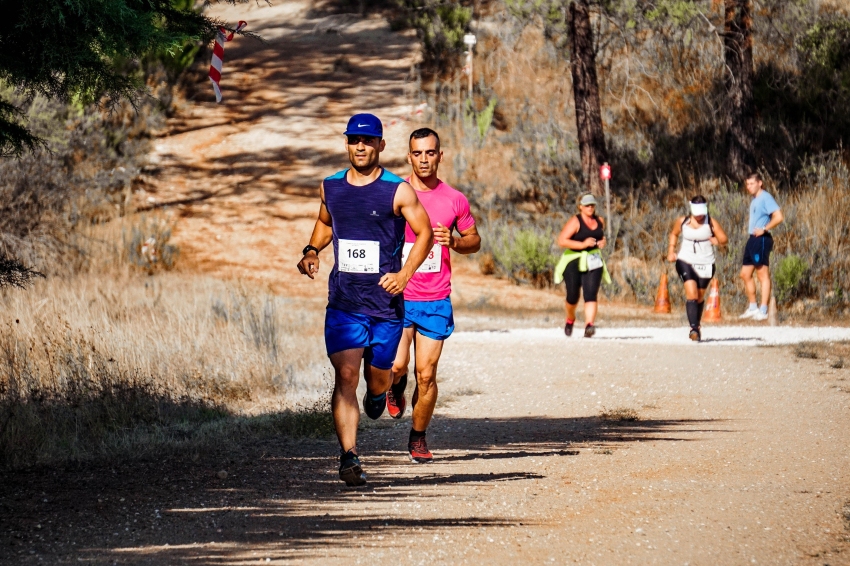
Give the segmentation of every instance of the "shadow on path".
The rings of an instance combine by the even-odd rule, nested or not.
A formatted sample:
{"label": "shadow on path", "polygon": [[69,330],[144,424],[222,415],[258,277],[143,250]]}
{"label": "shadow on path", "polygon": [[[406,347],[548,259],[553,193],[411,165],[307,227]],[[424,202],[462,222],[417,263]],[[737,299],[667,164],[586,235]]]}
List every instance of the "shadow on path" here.
{"label": "shadow on path", "polygon": [[[336,442],[246,438],[237,448],[165,459],[27,470],[4,474],[0,490],[0,563],[167,563],[234,564],[254,559],[293,560],[322,556],[331,544],[337,553],[363,545],[402,549],[399,529],[443,531],[456,528],[518,526],[519,521],[499,509],[470,509],[470,514],[441,510],[437,519],[433,507],[449,494],[473,494],[505,482],[525,482],[532,487],[549,473],[535,466],[534,471],[493,470],[492,460],[512,459],[522,468],[522,459],[556,455],[582,459],[582,449],[606,447],[616,449],[635,442],[695,440],[700,435],[733,432],[715,420],[652,420],[616,423],[595,418],[510,418],[486,419],[441,417],[428,430],[439,461],[426,467],[410,465],[404,452],[409,422],[379,421],[361,431],[361,454],[370,482],[366,489],[347,489],[337,480]],[[398,516],[412,513],[408,505],[422,506],[421,519]],[[225,480],[216,476],[217,470],[228,470]],[[405,511],[389,512],[401,502]]]}

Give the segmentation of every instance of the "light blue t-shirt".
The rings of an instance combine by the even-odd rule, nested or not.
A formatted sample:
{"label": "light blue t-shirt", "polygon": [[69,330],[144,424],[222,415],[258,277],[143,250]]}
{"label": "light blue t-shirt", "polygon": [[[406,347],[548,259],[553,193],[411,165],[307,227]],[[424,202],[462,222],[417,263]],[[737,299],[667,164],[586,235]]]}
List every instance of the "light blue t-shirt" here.
{"label": "light blue t-shirt", "polygon": [[774,198],[763,189],[751,202],[749,210],[749,233],[751,236],[756,228],[763,229],[771,219],[771,215],[780,209]]}

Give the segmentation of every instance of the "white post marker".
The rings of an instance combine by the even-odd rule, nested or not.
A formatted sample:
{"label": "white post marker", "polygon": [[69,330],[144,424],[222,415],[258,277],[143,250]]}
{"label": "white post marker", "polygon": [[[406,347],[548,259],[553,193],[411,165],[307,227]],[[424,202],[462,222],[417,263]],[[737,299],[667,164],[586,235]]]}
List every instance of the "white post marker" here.
{"label": "white post marker", "polygon": [[611,236],[611,227],[610,204],[610,187],[609,185],[612,174],[611,166],[606,161],[600,168],[600,178],[604,181],[605,185],[606,207],[606,218],[607,238],[610,242]]}
{"label": "white post marker", "polygon": [[472,98],[473,82],[473,48],[477,42],[477,37],[473,34],[464,34],[463,41],[467,48],[467,66],[466,64],[468,75],[468,97]]}

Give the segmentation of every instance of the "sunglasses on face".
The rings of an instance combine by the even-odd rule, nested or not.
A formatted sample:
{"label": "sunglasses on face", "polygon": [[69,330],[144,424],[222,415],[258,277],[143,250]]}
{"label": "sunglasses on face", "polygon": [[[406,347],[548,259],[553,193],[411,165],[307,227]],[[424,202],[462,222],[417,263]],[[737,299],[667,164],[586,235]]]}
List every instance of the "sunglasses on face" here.
{"label": "sunglasses on face", "polygon": [[369,145],[374,143],[374,142],[379,139],[373,136],[357,135],[351,135],[347,136],[347,145],[358,145],[362,143],[365,145]]}

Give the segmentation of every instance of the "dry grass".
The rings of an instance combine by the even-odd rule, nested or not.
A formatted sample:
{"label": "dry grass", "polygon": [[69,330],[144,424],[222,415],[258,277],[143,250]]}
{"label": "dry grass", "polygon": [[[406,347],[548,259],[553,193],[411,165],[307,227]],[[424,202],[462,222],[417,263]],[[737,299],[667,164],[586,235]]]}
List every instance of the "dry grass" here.
{"label": "dry grass", "polygon": [[[5,321],[0,330],[0,467],[147,453],[172,448],[220,443],[222,438],[253,429],[300,434],[326,434],[331,430],[325,409],[314,409],[331,385],[321,340],[321,312],[305,310],[286,299],[271,296],[253,288],[175,274],[152,277],[110,274],[48,279],[28,291],[6,290],[1,298]],[[312,407],[297,420],[290,418],[299,407]]]}
{"label": "dry grass", "polygon": [[793,351],[796,358],[818,360],[823,364],[833,369],[843,369],[846,365],[845,359],[850,358],[850,342],[844,341],[837,342],[803,342],[794,347]]}
{"label": "dry grass", "polygon": [[635,409],[624,407],[611,409],[603,408],[602,412],[599,414],[599,418],[605,421],[614,422],[634,422],[640,420],[640,415]]}

